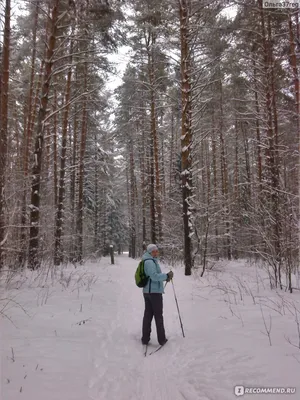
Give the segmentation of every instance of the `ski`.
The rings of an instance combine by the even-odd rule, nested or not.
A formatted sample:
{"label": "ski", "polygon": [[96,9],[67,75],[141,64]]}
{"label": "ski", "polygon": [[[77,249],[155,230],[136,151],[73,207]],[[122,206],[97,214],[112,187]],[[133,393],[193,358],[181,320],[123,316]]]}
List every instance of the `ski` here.
{"label": "ski", "polygon": [[144,345],[144,350],[143,348],[144,352],[144,356],[146,357],[147,355],[148,345]]}
{"label": "ski", "polygon": [[161,348],[165,346],[166,342],[165,344],[161,345],[154,350],[150,353],[148,354],[151,355],[155,353],[161,349]]}
{"label": "ski", "polygon": [[147,355],[151,355],[155,353],[161,349],[163,347],[164,347],[167,342],[167,341],[162,345],[160,345],[155,349],[151,352],[149,354],[148,349],[149,344],[145,345],[143,345],[143,352],[145,358]]}

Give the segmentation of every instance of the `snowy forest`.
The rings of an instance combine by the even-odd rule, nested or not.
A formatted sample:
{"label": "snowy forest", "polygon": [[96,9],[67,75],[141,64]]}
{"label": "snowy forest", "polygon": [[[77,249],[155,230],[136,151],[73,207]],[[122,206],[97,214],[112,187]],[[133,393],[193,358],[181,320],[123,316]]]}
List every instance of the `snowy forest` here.
{"label": "snowy forest", "polygon": [[77,264],[107,256],[112,244],[116,252],[129,251],[129,257],[140,258],[146,243],[158,243],[163,259],[170,263],[182,262],[186,275],[190,275],[194,267],[201,268],[202,274],[216,260],[250,259],[263,264],[268,269],[271,287],[292,290],[294,276],[299,276],[300,101],[299,96],[300,28],[298,9],[265,9],[262,0],[109,0],[2,0],[0,9],[0,269],[37,269],[44,265]]}

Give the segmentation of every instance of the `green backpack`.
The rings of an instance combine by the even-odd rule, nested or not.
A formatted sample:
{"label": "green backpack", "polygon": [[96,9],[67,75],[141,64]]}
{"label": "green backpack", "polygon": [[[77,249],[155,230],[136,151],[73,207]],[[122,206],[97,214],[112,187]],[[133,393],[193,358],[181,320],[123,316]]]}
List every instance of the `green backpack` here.
{"label": "green backpack", "polygon": [[140,288],[142,288],[146,286],[148,282],[149,277],[145,274],[144,267],[144,260],[141,260],[139,263],[135,273],[135,279],[136,285]]}

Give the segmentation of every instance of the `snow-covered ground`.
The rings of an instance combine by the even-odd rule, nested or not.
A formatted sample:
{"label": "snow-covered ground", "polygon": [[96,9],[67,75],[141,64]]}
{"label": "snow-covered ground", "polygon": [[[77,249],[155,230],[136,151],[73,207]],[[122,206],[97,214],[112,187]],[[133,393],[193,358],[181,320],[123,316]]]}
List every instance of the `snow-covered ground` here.
{"label": "snow-covered ground", "polygon": [[[107,258],[81,267],[64,269],[45,283],[41,276],[27,274],[11,281],[9,289],[5,290],[2,282],[0,308],[6,317],[1,316],[1,400],[217,400],[235,399],[234,385],[242,385],[249,387],[297,387],[296,394],[254,394],[244,395],[244,399],[300,399],[300,330],[300,292],[290,293],[269,290],[267,277],[262,271],[244,262],[220,263],[202,279],[196,273],[190,277],[185,277],[181,268],[174,269],[174,283],[186,337],[182,337],[172,286],[168,283],[164,297],[164,310],[166,331],[170,341],[161,351],[144,358],[140,342],[143,301],[141,290],[134,285],[134,274],[137,262],[124,255],[116,258],[116,265],[112,266]],[[155,328],[153,324],[152,348],[157,345]]]}

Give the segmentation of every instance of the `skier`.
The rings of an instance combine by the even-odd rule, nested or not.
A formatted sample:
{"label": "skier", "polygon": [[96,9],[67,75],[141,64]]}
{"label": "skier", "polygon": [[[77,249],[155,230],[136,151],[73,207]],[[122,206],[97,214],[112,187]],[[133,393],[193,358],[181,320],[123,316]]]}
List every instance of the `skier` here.
{"label": "skier", "polygon": [[166,274],[162,272],[158,262],[158,247],[154,244],[149,244],[146,251],[143,256],[145,273],[149,278],[147,283],[143,290],[143,294],[145,303],[145,307],[142,330],[142,337],[141,341],[146,346],[150,340],[151,330],[151,324],[154,315],[156,326],[158,341],[160,345],[164,345],[167,341],[165,334],[163,315],[163,300],[162,295],[164,292],[163,281],[169,282],[173,277],[173,272],[171,271]]}

